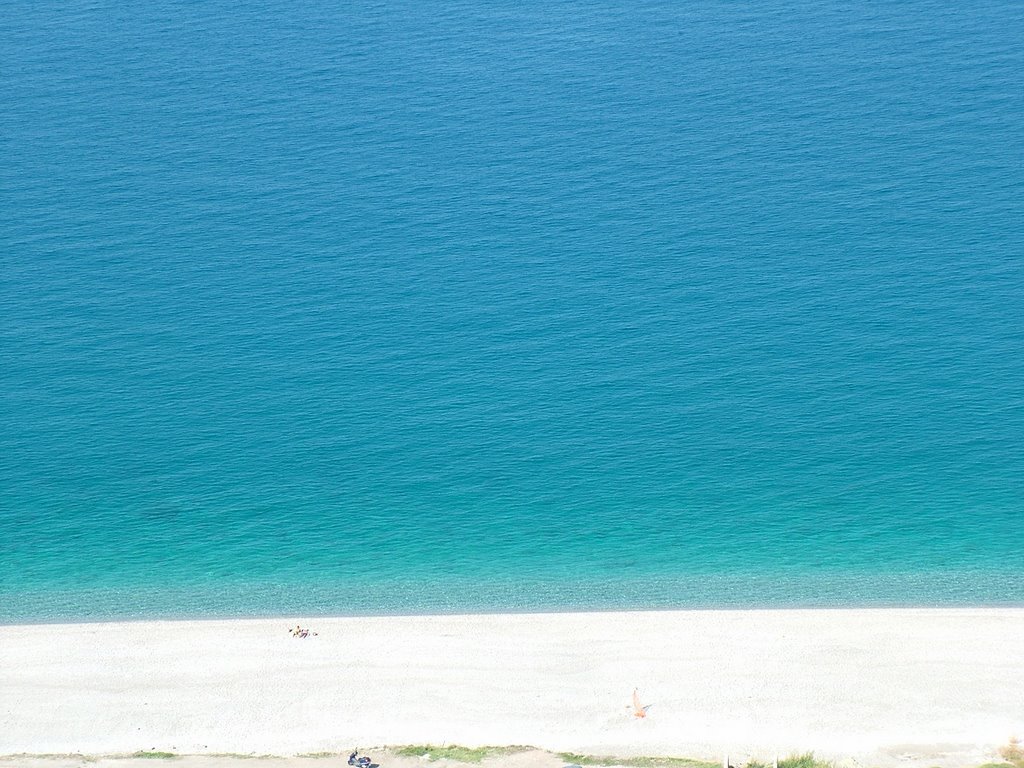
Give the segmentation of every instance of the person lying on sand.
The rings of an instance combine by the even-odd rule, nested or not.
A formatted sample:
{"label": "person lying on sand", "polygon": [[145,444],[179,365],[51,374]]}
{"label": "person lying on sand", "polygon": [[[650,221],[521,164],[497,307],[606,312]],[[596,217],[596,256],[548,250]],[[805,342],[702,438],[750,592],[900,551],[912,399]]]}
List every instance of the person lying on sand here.
{"label": "person lying on sand", "polygon": [[315,636],[319,633],[314,632],[310,632],[310,629],[305,629],[297,625],[294,629],[290,629],[289,633],[293,635],[293,637],[300,638],[305,638],[311,635]]}
{"label": "person lying on sand", "polygon": [[647,710],[651,705],[642,706],[639,698],[638,689],[635,688],[632,696],[633,712],[635,718],[645,718],[647,714]]}

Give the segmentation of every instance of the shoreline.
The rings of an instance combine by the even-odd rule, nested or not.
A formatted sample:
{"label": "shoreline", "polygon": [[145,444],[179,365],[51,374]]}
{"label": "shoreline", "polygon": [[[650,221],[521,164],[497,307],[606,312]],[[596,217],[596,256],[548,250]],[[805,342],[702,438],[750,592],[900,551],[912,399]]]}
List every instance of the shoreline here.
{"label": "shoreline", "polygon": [[955,569],[859,573],[825,570],[819,572],[775,573],[737,571],[669,577],[640,575],[590,582],[507,582],[454,578],[439,584],[418,579],[346,585],[328,582],[268,584],[258,582],[226,583],[210,590],[178,585],[115,588],[111,586],[65,590],[50,588],[12,590],[0,604],[0,626],[37,624],[111,623],[116,622],[275,619],[311,614],[321,618],[365,618],[415,616],[707,611],[1024,608],[1024,580],[1001,570],[965,570]]}
{"label": "shoreline", "polygon": [[763,606],[733,605],[720,605],[669,607],[604,608],[584,607],[579,608],[565,607],[542,609],[460,610],[443,611],[431,610],[400,612],[356,612],[346,613],[330,612],[316,613],[296,611],[284,613],[222,614],[180,614],[139,617],[122,616],[89,618],[75,617],[32,619],[0,619],[0,630],[15,627],[50,626],[80,626],[133,624],[172,624],[218,622],[287,622],[299,619],[306,621],[368,619],[398,619],[506,616],[545,616],[626,614],[785,613],[816,612],[843,612],[940,611],[947,612],[970,611],[1024,611],[1024,602],[1015,601],[993,602],[956,604],[938,603],[899,603],[787,604]]}
{"label": "shoreline", "polygon": [[[862,608],[474,614],[310,618],[303,617],[0,625],[0,755],[64,754],[107,755],[152,750],[189,755],[342,753],[353,745],[462,744],[467,746],[529,744],[542,750],[623,757],[668,755],[720,762],[724,754],[765,760],[798,752],[874,765],[980,766],[1024,728],[1024,608]],[[643,719],[631,716],[631,692],[636,687],[649,711]],[[298,623],[318,634],[298,640],[287,633]]]}

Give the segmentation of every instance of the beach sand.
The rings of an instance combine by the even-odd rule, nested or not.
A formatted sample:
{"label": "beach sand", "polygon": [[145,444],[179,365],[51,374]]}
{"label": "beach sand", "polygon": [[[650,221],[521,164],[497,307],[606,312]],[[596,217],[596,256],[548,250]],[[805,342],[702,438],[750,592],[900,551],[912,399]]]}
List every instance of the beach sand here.
{"label": "beach sand", "polygon": [[[0,626],[0,753],[113,755],[153,749],[181,754],[250,753],[289,756],[400,744],[531,745],[550,751],[626,756],[669,755],[735,761],[810,751],[823,758],[869,765],[968,766],[990,761],[1012,736],[1024,736],[1024,609],[888,609],[878,610],[704,611],[251,620]],[[630,700],[635,687],[648,711],[644,719],[634,717]],[[299,623],[318,634],[298,640],[287,631]]]}

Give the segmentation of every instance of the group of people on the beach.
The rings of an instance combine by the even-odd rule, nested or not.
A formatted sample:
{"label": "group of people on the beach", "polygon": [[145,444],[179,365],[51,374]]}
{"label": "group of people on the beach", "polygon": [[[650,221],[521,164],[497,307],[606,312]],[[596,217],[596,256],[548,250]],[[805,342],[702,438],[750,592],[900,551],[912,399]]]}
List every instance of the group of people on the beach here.
{"label": "group of people on the beach", "polygon": [[315,636],[319,633],[312,632],[307,628],[302,628],[299,624],[294,628],[289,630],[289,634],[296,638],[305,638],[311,635]]}

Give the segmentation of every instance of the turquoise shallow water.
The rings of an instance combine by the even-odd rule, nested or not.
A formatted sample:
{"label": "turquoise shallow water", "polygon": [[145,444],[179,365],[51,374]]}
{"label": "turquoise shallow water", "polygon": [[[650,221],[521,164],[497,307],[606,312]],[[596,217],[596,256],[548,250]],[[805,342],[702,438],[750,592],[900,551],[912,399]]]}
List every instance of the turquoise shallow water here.
{"label": "turquoise shallow water", "polygon": [[339,9],[279,2],[126,5],[75,0],[8,6],[0,42],[0,621],[274,614],[754,606],[1024,604],[1024,89],[1024,15],[1014,2],[866,4],[770,3],[355,3]]}

